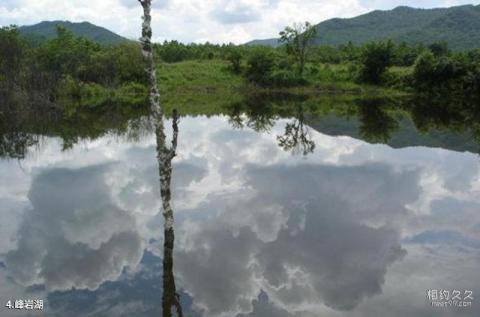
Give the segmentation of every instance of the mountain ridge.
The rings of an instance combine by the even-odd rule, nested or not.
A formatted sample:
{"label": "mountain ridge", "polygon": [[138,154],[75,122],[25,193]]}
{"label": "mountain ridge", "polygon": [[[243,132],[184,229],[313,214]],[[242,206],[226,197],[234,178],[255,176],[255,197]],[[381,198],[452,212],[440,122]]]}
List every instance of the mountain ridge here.
{"label": "mountain ridge", "polygon": [[46,40],[56,37],[56,26],[59,25],[63,26],[77,37],[84,37],[100,44],[108,45],[121,43],[129,40],[105,28],[98,26],[86,21],[82,22],[75,22],[56,20],[54,21],[43,21],[36,24],[25,26],[21,26],[18,28],[19,32],[28,37],[40,42]]}
{"label": "mountain ridge", "polygon": [[[314,45],[338,45],[350,42],[357,44],[363,44],[367,42],[390,39],[398,43],[404,42],[411,45],[420,44],[428,45],[433,42],[442,41],[448,42],[451,48],[460,50],[480,47],[480,5],[470,5],[472,4],[445,8],[421,9],[404,6],[400,6],[390,10],[376,10],[351,18],[333,18],[316,24],[317,36],[314,40]],[[255,45],[278,46],[278,39],[271,38],[262,40],[254,40],[244,44],[248,45]]]}

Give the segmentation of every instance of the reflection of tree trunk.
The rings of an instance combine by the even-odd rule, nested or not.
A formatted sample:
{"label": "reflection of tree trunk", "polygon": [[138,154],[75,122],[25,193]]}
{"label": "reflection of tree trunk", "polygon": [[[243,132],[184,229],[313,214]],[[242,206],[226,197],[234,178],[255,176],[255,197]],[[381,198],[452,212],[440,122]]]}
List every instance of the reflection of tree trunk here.
{"label": "reflection of tree trunk", "polygon": [[174,237],[174,232],[173,228],[165,228],[164,233],[164,248],[163,271],[163,290],[164,290],[162,302],[163,310],[163,316],[168,317],[172,316],[171,311],[172,307],[174,307],[177,313],[177,317],[182,317],[183,315],[182,309],[180,304],[180,300],[179,296],[176,291],[176,287],[173,272],[173,259]]}
{"label": "reflection of tree trunk", "polygon": [[177,145],[178,131],[178,119],[176,111],[174,111],[173,118],[173,135],[171,147],[166,146],[166,137],[163,128],[163,122],[159,125],[156,121],[157,157],[159,166],[160,188],[163,209],[164,223],[164,247],[163,270],[163,295],[162,304],[164,317],[172,316],[171,313],[172,307],[174,307],[179,317],[183,316],[182,310],[176,289],[173,271],[174,228],[173,227],[174,220],[173,211],[171,204],[171,190],[172,160],[175,155]]}
{"label": "reflection of tree trunk", "polygon": [[161,195],[162,199],[163,213],[165,220],[165,228],[173,228],[173,210],[171,206],[171,192],[170,188],[172,169],[172,159],[174,158],[177,145],[178,131],[178,125],[177,123],[178,119],[176,111],[174,111],[173,118],[173,135],[172,144],[170,148],[166,145],[166,138],[163,125],[163,118],[156,118],[156,130],[157,152],[157,158],[159,166],[160,186]]}
{"label": "reflection of tree trunk", "polygon": [[[173,135],[171,147],[166,146],[166,138],[163,126],[163,121],[160,125],[156,121],[157,157],[159,166],[160,188],[163,209],[164,223],[164,247],[163,270],[163,295],[162,304],[164,317],[172,316],[171,313],[172,307],[174,307],[179,317],[183,316],[182,310],[176,289],[173,271],[174,228],[173,227],[174,220],[173,211],[171,204],[171,190],[172,160],[175,155],[177,145],[178,131],[178,117],[176,111],[173,112]],[[157,121],[162,120],[162,118],[157,118]]]}

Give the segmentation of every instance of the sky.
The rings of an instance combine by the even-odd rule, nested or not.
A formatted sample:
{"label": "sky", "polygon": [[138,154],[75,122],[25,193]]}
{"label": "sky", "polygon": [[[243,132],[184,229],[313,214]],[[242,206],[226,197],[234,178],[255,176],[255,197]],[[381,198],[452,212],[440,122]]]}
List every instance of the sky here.
{"label": "sky", "polygon": [[[480,1],[462,0],[332,0],[153,0],[153,20],[154,40],[159,41],[175,39],[185,43],[198,42],[226,43],[231,42],[238,44],[257,39],[276,37],[285,26],[296,22],[309,21],[315,24],[328,19],[338,17],[344,18],[353,17],[377,9],[386,10],[401,5],[423,8],[444,7],[467,4],[479,4]],[[134,39],[140,36],[141,8],[137,0],[104,0],[100,1],[82,0],[0,0],[0,25],[29,25],[48,20],[68,20],[74,22],[87,21],[106,28],[125,37]]]}

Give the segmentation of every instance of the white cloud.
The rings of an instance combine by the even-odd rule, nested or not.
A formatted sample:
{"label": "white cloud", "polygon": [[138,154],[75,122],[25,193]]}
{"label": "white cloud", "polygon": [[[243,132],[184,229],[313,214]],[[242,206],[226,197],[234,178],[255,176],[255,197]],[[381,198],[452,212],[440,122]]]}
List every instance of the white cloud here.
{"label": "white cloud", "polygon": [[[143,253],[142,240],[135,228],[135,219],[126,211],[120,209],[112,204],[108,186],[103,178],[112,165],[98,165],[77,170],[63,169],[48,169],[41,172],[33,181],[28,196],[33,208],[26,211],[18,233],[18,247],[5,255],[5,263],[15,281],[25,286],[42,283],[50,290],[67,290],[73,287],[95,289],[106,280],[115,280],[125,267],[135,267],[139,262]],[[70,261],[69,268],[65,267],[65,261]],[[73,197],[72,193],[79,194]]]}

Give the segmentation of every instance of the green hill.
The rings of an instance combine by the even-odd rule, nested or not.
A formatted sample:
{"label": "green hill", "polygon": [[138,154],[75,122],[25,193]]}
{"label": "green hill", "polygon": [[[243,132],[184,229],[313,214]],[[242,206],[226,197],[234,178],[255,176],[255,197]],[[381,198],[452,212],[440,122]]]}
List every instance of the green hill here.
{"label": "green hill", "polygon": [[36,41],[40,41],[56,37],[56,26],[61,25],[72,32],[75,36],[87,38],[101,44],[105,44],[105,45],[118,43],[128,41],[127,39],[116,34],[104,28],[92,24],[88,22],[74,23],[66,21],[46,21],[30,26],[23,26],[19,28],[19,31],[26,36]]}
{"label": "green hill", "polygon": [[[381,11],[377,10],[357,17],[346,19],[335,18],[320,23],[316,26],[318,35],[314,42],[318,45],[337,45],[351,42],[357,44],[386,39],[391,39],[397,42],[405,42],[409,44],[429,44],[436,41],[447,41],[451,48],[459,50],[480,47],[480,6],[466,5],[448,8],[426,9],[419,9],[402,6],[388,11]],[[275,38],[265,40],[257,40],[247,43],[247,45],[262,45],[275,46],[279,44]]]}

